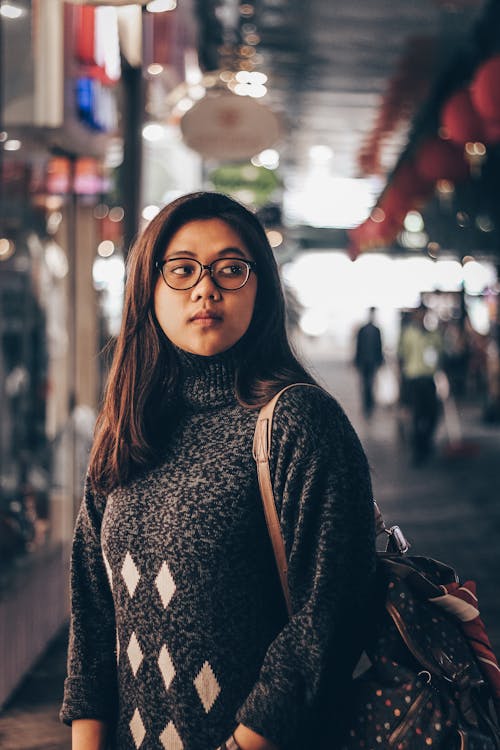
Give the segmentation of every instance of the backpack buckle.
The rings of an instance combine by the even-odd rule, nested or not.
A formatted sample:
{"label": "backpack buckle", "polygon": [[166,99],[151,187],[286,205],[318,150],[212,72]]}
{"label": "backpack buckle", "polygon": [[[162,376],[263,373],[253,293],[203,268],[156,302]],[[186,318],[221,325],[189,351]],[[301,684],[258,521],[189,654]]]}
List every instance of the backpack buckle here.
{"label": "backpack buckle", "polygon": [[408,541],[399,526],[395,525],[385,529],[385,533],[389,536],[387,547],[387,551],[390,548],[394,549],[400,554],[405,554],[410,550],[410,545]]}

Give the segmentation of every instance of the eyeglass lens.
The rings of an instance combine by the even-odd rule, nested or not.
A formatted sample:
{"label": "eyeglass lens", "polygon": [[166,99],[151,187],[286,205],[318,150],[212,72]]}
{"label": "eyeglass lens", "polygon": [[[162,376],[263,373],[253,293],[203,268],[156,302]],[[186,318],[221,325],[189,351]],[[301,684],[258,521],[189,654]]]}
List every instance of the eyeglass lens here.
{"label": "eyeglass lens", "polygon": [[[185,290],[194,287],[200,279],[203,272],[203,267],[201,263],[193,259],[184,259],[180,258],[166,261],[162,268],[162,274],[167,285],[174,289]],[[222,289],[229,290],[239,289],[247,282],[250,271],[250,265],[242,260],[231,258],[223,258],[215,261],[209,266],[214,283]]]}

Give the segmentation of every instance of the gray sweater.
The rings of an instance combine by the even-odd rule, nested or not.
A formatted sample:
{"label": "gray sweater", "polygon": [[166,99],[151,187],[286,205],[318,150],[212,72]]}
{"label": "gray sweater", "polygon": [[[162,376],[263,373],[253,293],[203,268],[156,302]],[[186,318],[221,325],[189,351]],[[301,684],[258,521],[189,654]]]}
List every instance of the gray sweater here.
{"label": "gray sweater", "polygon": [[372,581],[375,563],[373,517],[369,472],[363,450],[345,414],[333,398],[318,389],[296,387],[284,393],[277,405],[273,430],[271,469],[289,564],[289,579],[294,615],[288,622],[265,523],[252,453],[252,442],[257,413],[239,406],[234,393],[234,357],[229,352],[211,358],[183,355],[183,389],[176,424],[166,441],[163,462],[105,497],[86,487],[75,530],[71,568],[72,614],[67,676],[61,719],[67,723],[79,718],[106,719],[115,730],[110,746],[125,750],[214,750],[241,722],[273,741],[282,750],[313,748],[312,738],[325,714],[333,729],[343,719],[338,699],[327,709],[325,696],[341,696],[357,653],[357,629]]}

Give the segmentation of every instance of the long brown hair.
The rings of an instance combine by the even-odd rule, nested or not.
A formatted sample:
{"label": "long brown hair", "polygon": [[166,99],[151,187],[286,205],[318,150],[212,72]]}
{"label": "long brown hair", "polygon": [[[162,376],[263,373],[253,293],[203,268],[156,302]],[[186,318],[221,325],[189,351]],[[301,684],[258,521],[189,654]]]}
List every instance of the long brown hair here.
{"label": "long brown hair", "polygon": [[102,408],[97,419],[94,443],[90,456],[89,477],[92,486],[98,491],[107,492],[125,483],[140,471],[154,464],[159,459],[158,421],[164,434],[174,416],[173,409],[179,373],[178,356],[175,349],[164,334],[155,317],[153,299],[158,273],[155,264],[161,258],[174,233],[187,222],[201,219],[220,218],[236,231],[250,251],[256,263],[258,282],[254,311],[236,371],[235,392],[240,403],[247,408],[257,408],[265,404],[283,386],[293,382],[313,382],[312,377],[297,360],[290,347],[285,327],[285,304],[276,262],[265,232],[257,218],[242,205],[225,195],[217,193],[199,192],[181,197],[164,207],[145,229],[131,249],[127,266],[127,279],[121,329],[117,339]]}

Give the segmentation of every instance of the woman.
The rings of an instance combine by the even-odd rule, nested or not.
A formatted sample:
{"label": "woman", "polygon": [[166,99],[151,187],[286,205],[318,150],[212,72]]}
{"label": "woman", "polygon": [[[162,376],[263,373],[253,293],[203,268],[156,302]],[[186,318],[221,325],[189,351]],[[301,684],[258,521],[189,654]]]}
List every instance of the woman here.
{"label": "woman", "polygon": [[271,460],[274,489],[287,550],[293,618],[287,617],[263,514],[251,444],[259,408],[288,383],[313,381],[293,355],[286,337],[284,305],[277,268],[264,231],[254,215],[224,194],[198,193],[174,200],[149,224],[131,252],[123,318],[103,407],[98,420],[83,503],[77,520],[72,559],[72,611],[68,669],[61,719],[72,724],[73,750],[94,750],[108,746],[125,750],[214,750],[219,747],[247,750],[303,750],[316,747],[327,734],[339,739],[345,714],[342,702],[359,649],[358,627],[374,569],[374,533],[369,471],[357,437],[339,405],[320,388],[296,387],[283,394],[276,407]]}

